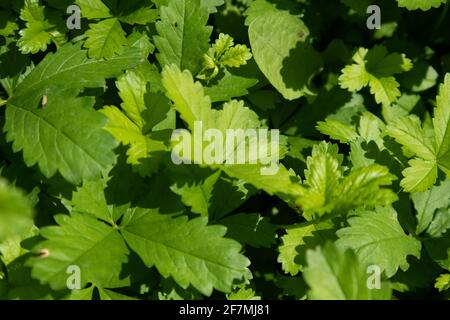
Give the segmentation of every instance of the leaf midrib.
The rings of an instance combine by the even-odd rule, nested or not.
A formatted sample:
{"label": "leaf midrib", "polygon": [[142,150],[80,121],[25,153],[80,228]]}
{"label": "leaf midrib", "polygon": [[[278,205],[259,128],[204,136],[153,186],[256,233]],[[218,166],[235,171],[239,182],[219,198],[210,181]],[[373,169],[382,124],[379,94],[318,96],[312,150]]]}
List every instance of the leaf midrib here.
{"label": "leaf midrib", "polygon": [[[50,122],[45,118],[40,116],[32,110],[20,107],[20,106],[13,104],[10,101],[7,106],[12,107],[21,110],[30,114],[34,116],[39,120],[37,121],[42,121],[52,128],[58,133],[64,137],[68,140],[76,147],[85,154],[93,161],[99,165],[100,167],[104,167],[87,149],[85,149],[80,145],[75,142],[71,136],[67,135],[67,133],[62,130],[59,130],[54,124]],[[62,160],[65,161],[64,157],[61,157]],[[39,142],[41,145],[40,141]],[[70,170],[70,165],[69,168]]]}
{"label": "leaf midrib", "polygon": [[[184,256],[189,256],[202,261],[206,261],[208,263],[219,266],[220,267],[228,270],[232,270],[241,273],[244,271],[241,269],[239,269],[225,265],[216,261],[214,261],[205,257],[202,257],[196,254],[194,254],[190,252],[183,251],[180,249],[169,245],[162,241],[155,240],[155,239],[142,236],[141,235],[131,231],[130,229],[126,228],[122,231],[124,231],[140,239],[154,243],[158,245],[162,245],[163,246],[179,253],[183,255]],[[152,261],[155,265],[158,261]]]}

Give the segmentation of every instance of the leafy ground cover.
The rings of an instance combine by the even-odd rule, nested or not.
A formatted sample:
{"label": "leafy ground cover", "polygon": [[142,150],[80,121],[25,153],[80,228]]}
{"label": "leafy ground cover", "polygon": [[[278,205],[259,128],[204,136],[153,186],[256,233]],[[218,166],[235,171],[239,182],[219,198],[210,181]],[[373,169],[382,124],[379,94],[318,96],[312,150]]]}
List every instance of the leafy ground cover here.
{"label": "leafy ground cover", "polygon": [[[449,299],[450,286],[450,17],[447,0],[126,0],[0,0],[0,280],[0,299],[418,299]],[[258,145],[271,153],[263,155],[251,148],[253,139],[239,136],[234,152],[244,145],[246,163],[237,163],[222,154],[226,141],[196,145],[199,124],[217,137],[239,130],[261,130],[280,136],[278,145],[266,140]],[[182,159],[174,157],[174,132],[198,147]],[[265,165],[276,155],[281,159],[270,173]],[[216,162],[196,161],[209,152]]]}

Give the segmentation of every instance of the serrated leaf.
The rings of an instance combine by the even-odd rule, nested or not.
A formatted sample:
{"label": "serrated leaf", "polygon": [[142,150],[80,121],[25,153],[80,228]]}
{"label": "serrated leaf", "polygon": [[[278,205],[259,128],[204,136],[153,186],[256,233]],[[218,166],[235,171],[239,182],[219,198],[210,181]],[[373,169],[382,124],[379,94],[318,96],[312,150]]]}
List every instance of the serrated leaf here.
{"label": "serrated leaf", "polygon": [[345,248],[350,248],[354,250],[362,263],[366,265],[373,264],[378,266],[385,272],[387,277],[392,277],[400,268],[405,272],[409,267],[407,260],[407,256],[412,255],[420,258],[421,242],[410,235],[407,236],[399,224],[396,211],[390,207],[377,207],[376,211],[368,211],[360,210],[356,212],[357,216],[349,219],[348,222],[350,226],[337,231],[338,240],[335,245]]}
{"label": "serrated leaf", "polygon": [[109,282],[119,277],[122,266],[128,260],[127,256],[129,252],[126,245],[117,229],[111,227],[86,214],[72,213],[71,216],[61,215],[56,217],[57,226],[47,227],[41,230],[41,234],[46,240],[38,244],[32,251],[37,252],[47,252],[43,257],[30,259],[28,264],[32,266],[32,275],[43,283],[48,283],[55,290],[66,288],[68,279],[71,273],[68,273],[68,268],[74,266],[79,268],[82,286],[89,282],[102,286],[108,287]]}
{"label": "serrated leaf", "polygon": [[319,122],[317,126],[317,130],[326,135],[330,136],[333,140],[337,140],[343,143],[348,143],[356,139],[358,136],[357,132],[350,126],[340,121],[331,119],[327,119],[323,122]]}
{"label": "serrated leaf", "polygon": [[120,293],[115,292],[111,290],[100,288],[98,288],[101,301],[102,300],[118,300],[122,301],[131,300],[138,300]]}
{"label": "serrated leaf", "polygon": [[207,8],[203,6],[200,0],[169,0],[167,6],[161,6],[161,20],[156,23],[156,28],[159,35],[154,37],[155,44],[159,52],[157,58],[162,67],[174,64],[182,70],[188,69],[195,75],[201,68],[203,54],[208,50],[209,44],[209,39],[212,29],[206,26],[209,14]]}
{"label": "serrated leaf", "polygon": [[190,284],[206,296],[211,295],[213,288],[223,292],[230,292],[233,281],[243,278],[246,273],[249,262],[240,252],[241,246],[233,240],[223,238],[226,232],[226,228],[219,226],[207,226],[207,218],[198,218],[188,221],[186,217],[180,217],[176,218],[151,212],[147,212],[132,220],[123,230],[123,234],[129,246],[137,252],[147,266],[155,266],[162,275],[166,278],[170,276],[185,290]]}
{"label": "serrated leaf", "polygon": [[434,111],[434,116],[432,121],[421,123],[417,116],[412,115],[395,120],[388,127],[387,133],[391,136],[399,143],[419,157],[409,161],[410,166],[403,171],[404,178],[400,184],[408,192],[421,192],[426,190],[432,186],[436,181],[439,169],[448,175],[450,174],[450,102],[450,96],[448,92],[450,91],[450,75],[447,74],[445,78],[444,83],[440,86],[437,101],[437,106]]}
{"label": "serrated leaf", "polygon": [[408,192],[422,192],[426,190],[435,183],[438,176],[438,168],[435,162],[417,158],[409,161],[409,167],[402,171],[404,178],[401,182],[401,186]]}
{"label": "serrated leaf", "polygon": [[26,22],[26,28],[21,30],[20,33],[21,37],[17,43],[20,49],[23,54],[34,53],[41,51],[46,51],[47,47],[52,41],[53,37],[51,32],[54,31],[55,25],[51,24],[46,18],[44,12],[44,7],[39,4],[39,0],[26,0],[24,6],[21,11],[21,19]]}
{"label": "serrated leaf", "polygon": [[251,52],[250,51],[245,45],[240,45],[240,44],[228,49],[221,57],[219,61],[222,64],[229,67],[234,67],[236,68],[246,64],[248,60],[250,60],[252,56]]}
{"label": "serrated leaf", "polygon": [[369,86],[371,94],[373,94],[377,103],[384,105],[389,105],[396,101],[401,94],[399,90],[399,84],[393,76],[393,75],[409,71],[413,66],[411,61],[403,55],[396,53],[388,54],[386,47],[378,45],[369,50],[364,48],[359,48],[352,58],[354,64],[346,66],[342,71],[339,81],[341,88],[351,91],[359,91],[364,87]]}
{"label": "serrated leaf", "polygon": [[34,210],[33,210],[31,202],[20,189],[18,189],[9,184],[4,178],[0,177],[0,244],[6,239],[11,236],[20,236],[32,227],[33,223]]}
{"label": "serrated leaf", "polygon": [[420,120],[417,116],[412,115],[410,116],[397,119],[394,123],[388,126],[387,129],[388,134],[392,137],[399,143],[407,147],[409,151],[413,152],[416,155],[426,160],[433,160],[435,157],[435,151],[433,147],[433,142],[430,138],[425,135],[425,131],[422,127]]}
{"label": "serrated leaf", "polygon": [[255,291],[251,289],[240,288],[238,291],[232,293],[227,296],[227,300],[231,301],[234,300],[261,300],[261,297],[256,295]]}
{"label": "serrated leaf", "polygon": [[79,6],[81,10],[82,16],[87,18],[88,19],[100,19],[112,17],[109,8],[100,0],[75,0],[75,3]]}
{"label": "serrated leaf", "polygon": [[324,247],[320,247],[315,250],[309,250],[307,253],[307,259],[308,265],[304,271],[303,276],[310,289],[308,292],[308,298],[312,300],[388,300],[391,296],[391,291],[389,283],[382,282],[379,289],[369,289],[367,283],[368,278],[365,265],[360,263],[354,253],[350,250],[342,251],[337,248],[331,243],[327,243]]}
{"label": "serrated leaf", "polygon": [[288,273],[293,276],[297,275],[302,269],[302,266],[296,262],[296,258],[299,254],[297,248],[302,245],[305,244],[304,239],[306,237],[311,236],[316,229],[314,224],[303,226],[292,228],[286,230],[287,233],[282,237],[282,243],[279,247],[279,253],[277,261],[282,264],[282,268],[285,273]]}
{"label": "serrated leaf", "polygon": [[419,234],[426,230],[430,224],[433,219],[436,210],[450,207],[450,180],[446,180],[438,185],[433,187],[426,191],[412,194],[411,197],[413,201],[415,209],[417,213],[417,223],[416,232]]}
{"label": "serrated leaf", "polygon": [[227,101],[233,98],[235,98],[247,95],[249,93],[248,89],[252,88],[254,86],[258,83],[257,79],[240,76],[232,74],[226,71],[224,76],[215,83],[209,86],[204,88],[206,95],[210,97],[212,103],[216,102]]}
{"label": "serrated leaf", "polygon": [[353,209],[363,206],[389,205],[398,198],[393,191],[382,187],[390,185],[395,178],[389,171],[387,167],[374,164],[359,168],[353,168],[348,174],[344,176],[344,169],[342,166],[343,157],[338,152],[337,146],[323,142],[314,146],[312,155],[307,158],[307,169],[305,172],[305,181],[303,185],[303,190],[296,202],[303,210],[303,215],[308,221],[331,213],[338,214],[344,214]]}
{"label": "serrated leaf", "polygon": [[450,274],[442,274],[436,279],[435,288],[438,289],[440,293],[441,292],[446,290],[450,288]]}
{"label": "serrated leaf", "polygon": [[[83,88],[92,88],[104,86],[105,78],[111,78],[118,74],[124,69],[135,66],[142,60],[138,51],[128,50],[124,55],[113,58],[108,61],[94,61],[87,58],[86,51],[80,49],[79,45],[66,45],[54,54],[49,54],[21,83],[7,103],[5,129],[8,141],[13,142],[13,150],[17,152],[22,149],[25,162],[29,167],[37,163],[45,176],[51,177],[58,171],[70,182],[76,184],[80,183],[82,179],[93,179],[99,176],[100,172],[115,162],[115,156],[112,150],[118,145],[109,133],[103,130],[106,120],[104,116],[92,109],[93,99],[88,97],[76,97]],[[42,104],[44,98],[46,104]]]}
{"label": "serrated leaf", "polygon": [[196,168],[177,167],[170,170],[172,174],[176,178],[171,187],[172,192],[173,192],[181,197],[181,201],[187,206],[191,207],[192,212],[207,216],[210,212],[209,208],[211,204],[211,199],[213,195],[213,189],[220,176],[220,171],[212,172],[207,170]]}
{"label": "serrated leaf", "polygon": [[103,58],[108,59],[122,52],[124,46],[127,42],[124,31],[118,19],[116,18],[112,18],[104,20],[97,23],[89,25],[89,30],[87,30],[85,34],[87,38],[84,45],[88,49],[89,57],[99,59]]}
{"label": "serrated leaf", "polygon": [[211,113],[211,102],[208,96],[205,95],[202,85],[198,82],[194,82],[193,78],[190,72],[186,70],[182,72],[180,70],[177,66],[172,65],[165,68],[162,73],[162,81],[165,88],[167,96],[173,101],[176,109],[180,114],[183,120],[187,123],[189,128],[194,131],[194,121],[202,121],[205,127],[209,127],[209,120]]}
{"label": "serrated leaf", "polygon": [[441,6],[443,4],[447,2],[447,0],[397,0],[399,6],[402,7],[406,8],[409,10],[415,10],[419,9],[423,11],[429,10],[429,9],[433,8],[437,8]]}

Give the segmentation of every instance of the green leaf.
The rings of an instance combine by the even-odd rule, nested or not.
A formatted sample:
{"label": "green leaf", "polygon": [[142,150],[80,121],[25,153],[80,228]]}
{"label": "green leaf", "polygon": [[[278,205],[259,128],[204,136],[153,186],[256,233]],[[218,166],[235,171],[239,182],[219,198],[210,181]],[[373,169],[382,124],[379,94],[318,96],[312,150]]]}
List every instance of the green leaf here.
{"label": "green leaf", "polygon": [[443,236],[450,228],[450,209],[441,209],[437,211],[437,212],[427,231],[427,234],[434,238],[438,238]]}
{"label": "green leaf", "polygon": [[[225,103],[222,110],[212,110],[210,98],[205,95],[203,86],[198,82],[194,82],[192,75],[188,70],[181,72],[178,67],[172,65],[164,69],[162,73],[162,81],[166,91],[166,95],[173,101],[175,109],[180,113],[182,119],[186,122],[189,129],[194,133],[194,122],[201,121],[204,129],[214,128],[219,130],[225,135],[227,129],[240,129],[259,128],[261,124],[256,113],[244,106],[243,102],[233,100],[227,103]],[[270,194],[276,194],[283,198],[292,200],[293,197],[298,196],[300,187],[294,182],[295,178],[284,166],[276,164],[274,168],[277,171],[272,175],[262,175],[261,171],[263,167],[260,163],[263,158],[259,153],[255,154],[248,152],[247,157],[248,163],[252,160],[256,160],[257,165],[224,163],[223,165],[215,164],[212,166],[215,170],[219,168],[233,178],[241,179],[265,191]],[[267,141],[269,151],[266,158],[271,158],[276,151],[271,145],[277,142]],[[237,142],[234,146],[236,149],[242,143],[254,143],[255,141],[244,141],[245,139]],[[279,157],[283,154],[283,150],[279,150]]]}
{"label": "green leaf", "polygon": [[70,204],[75,212],[88,213],[106,222],[114,224],[115,219],[111,206],[108,206],[107,201],[105,197],[104,190],[106,188],[106,184],[104,180],[99,180],[97,181],[85,181],[82,186],[77,188],[76,192],[73,193],[72,198]]}
{"label": "green leaf", "polygon": [[124,31],[118,19],[114,18],[103,20],[97,23],[89,25],[89,30],[87,30],[85,34],[87,38],[84,45],[88,49],[89,57],[99,59],[104,58],[109,59],[116,55],[122,53],[123,47],[127,42]]}
{"label": "green leaf", "polygon": [[251,23],[249,27],[249,34],[250,42],[254,58],[260,69],[273,86],[282,94],[285,99],[293,100],[312,93],[309,87],[309,82],[313,75],[319,71],[322,66],[321,56],[305,41],[309,35],[309,31],[305,24],[298,18],[285,11],[268,10],[257,16]]}
{"label": "green leaf", "polygon": [[442,170],[448,177],[450,174],[450,95],[450,75],[447,73],[444,83],[440,86],[433,118],[428,127],[421,123],[417,116],[412,115],[395,120],[387,128],[387,133],[408,150],[419,157],[408,162],[410,166],[403,171],[404,178],[400,185],[408,192],[421,192],[427,190],[435,183],[438,176],[438,169]]}
{"label": "green leaf", "polygon": [[208,217],[210,211],[211,199],[213,195],[213,189],[221,174],[219,170],[213,173],[209,170],[200,169],[196,167],[189,168],[189,170],[185,167],[177,167],[172,169],[172,174],[176,178],[171,187],[172,192],[180,196],[183,203],[187,206],[191,207],[191,211]]}
{"label": "green leaf", "polygon": [[398,198],[393,191],[382,187],[390,185],[395,178],[386,167],[374,164],[359,168],[353,168],[345,177],[342,165],[342,155],[338,154],[338,150],[337,146],[323,142],[314,146],[311,156],[307,158],[307,169],[305,172],[305,181],[303,185],[303,190],[296,202],[303,210],[304,217],[308,220],[312,220],[330,213],[339,214],[344,214],[353,209],[363,206],[389,205]]}
{"label": "green leaf", "polygon": [[289,273],[293,276],[297,275],[303,268],[306,263],[306,253],[308,249],[313,249],[321,245],[325,244],[327,240],[334,240],[334,230],[329,228],[329,224],[302,224],[286,229],[286,233],[282,238],[282,243],[278,249],[279,253],[277,261],[282,264],[282,268],[285,273]]}
{"label": "green leaf", "polygon": [[165,144],[165,135],[158,136],[159,130],[169,129],[173,129],[171,118],[174,118],[174,113],[170,113],[170,108],[169,101],[160,93],[156,93],[148,92],[147,87],[150,81],[147,77],[148,68],[143,67],[133,71],[128,71],[117,80],[116,85],[119,90],[119,95],[123,102],[121,106],[122,111],[113,106],[106,106],[100,111],[107,117],[109,121],[106,128],[114,137],[124,145],[130,146],[127,152],[128,160],[126,161],[134,166],[132,167],[143,176],[150,175],[157,170],[158,164],[163,153],[169,150]]}
{"label": "green leaf", "polygon": [[159,12],[154,8],[151,6],[148,7],[140,8],[124,16],[120,16],[120,21],[123,22],[133,25],[137,24],[142,25],[153,23],[157,20]]}
{"label": "green leaf", "polygon": [[330,136],[333,140],[337,140],[343,143],[348,143],[352,141],[357,139],[358,135],[356,131],[350,126],[340,121],[332,119],[327,118],[325,122],[318,122],[317,130],[326,135]]}
{"label": "green leaf", "polygon": [[279,166],[276,174],[272,175],[261,175],[261,166],[257,165],[226,165],[221,167],[221,170],[231,177],[241,179],[257,188],[258,189],[263,190],[270,195],[276,195],[287,202],[293,202],[298,198],[302,191],[301,186],[297,183],[298,179],[293,173],[288,170],[282,165]]}
{"label": "green leaf", "polygon": [[204,88],[206,95],[210,97],[212,103],[216,102],[227,101],[233,98],[245,96],[249,93],[248,89],[253,87],[258,83],[257,79],[232,74],[225,70],[225,75],[215,83],[209,86]]}
{"label": "green leaf", "polygon": [[210,296],[214,288],[223,292],[230,292],[233,281],[242,279],[248,271],[249,261],[240,252],[241,246],[233,240],[223,238],[226,232],[226,228],[219,226],[207,226],[207,218],[198,218],[188,221],[186,217],[175,218],[167,215],[163,215],[148,211],[132,219],[122,232],[129,246],[138,253],[148,267],[155,266],[165,279],[170,276],[185,290],[190,284],[205,295]]}
{"label": "green leaf", "polygon": [[438,160],[446,173],[450,173],[450,74],[446,74],[444,82],[439,88],[439,93],[436,100],[437,106],[434,110],[433,125],[435,134],[436,148],[436,155]]}
{"label": "green leaf", "polygon": [[354,64],[346,66],[342,71],[339,81],[341,88],[351,91],[359,91],[364,87],[369,86],[371,92],[374,96],[377,103],[384,105],[389,105],[396,101],[401,94],[399,90],[399,84],[393,76],[393,75],[409,71],[413,66],[411,61],[403,55],[396,53],[388,54],[386,47],[378,45],[371,49],[359,48],[353,57]]}
{"label": "green leaf", "polygon": [[94,290],[94,286],[90,286],[89,288],[77,290],[72,290],[70,294],[66,297],[65,296],[65,300],[73,300],[77,301],[86,300],[92,300]]}
{"label": "green leaf", "polygon": [[156,28],[159,35],[154,37],[155,44],[159,52],[157,58],[162,67],[169,65],[174,64],[182,70],[188,69],[195,75],[201,68],[203,54],[208,50],[209,44],[209,39],[212,29],[206,26],[209,14],[207,8],[203,6],[200,0],[170,0],[167,6],[161,6],[161,20],[156,23]]}
{"label": "green leaf", "polygon": [[241,288],[239,290],[228,295],[227,300],[261,300],[261,297],[256,295],[255,291],[250,288],[249,289]]}
{"label": "green leaf", "polygon": [[0,244],[9,237],[17,235],[21,235],[32,227],[34,212],[30,199],[27,198],[22,191],[10,185],[4,178],[0,177]]}
{"label": "green leaf", "polygon": [[104,289],[102,288],[98,288],[101,300],[118,300],[122,301],[129,300],[137,300],[137,299],[118,293],[111,290]]}
{"label": "green leaf", "polygon": [[418,156],[426,160],[433,160],[435,157],[435,153],[432,140],[426,136],[424,129],[422,127],[420,120],[417,116],[411,115],[411,116],[400,118],[392,124],[388,126],[387,130],[388,134],[392,137],[399,143],[405,146],[409,151]]}
{"label": "green leaf", "polygon": [[[30,167],[37,163],[43,174],[47,177],[51,177],[58,171],[70,182],[76,184],[80,183],[82,179],[94,179],[100,176],[101,171],[107,168],[115,162],[115,156],[113,150],[117,145],[111,135],[102,129],[107,122],[104,116],[92,109],[95,100],[89,97],[76,97],[83,88],[92,88],[104,86],[105,78],[114,77],[124,69],[132,67],[139,63],[141,59],[139,52],[133,49],[108,61],[94,61],[87,58],[86,51],[80,49],[80,45],[67,45],[59,50],[54,54],[49,54],[19,85],[7,104],[5,129],[8,141],[13,143],[13,150],[17,152],[22,149],[25,163]],[[42,105],[43,99],[48,103]]]}
{"label": "green leaf", "polygon": [[314,226],[312,224],[311,226],[287,229],[287,234],[282,237],[282,244],[279,248],[279,253],[277,261],[282,264],[282,268],[285,273],[288,273],[293,276],[297,275],[302,269],[300,265],[295,262],[295,258],[298,256],[297,247],[303,243],[303,238],[311,234],[312,230],[314,230]]}
{"label": "green leaf", "polygon": [[377,207],[375,211],[358,210],[355,217],[350,218],[348,222],[350,226],[337,231],[337,235],[339,239],[336,243],[337,246],[354,249],[361,263],[368,265],[373,264],[378,266],[385,272],[387,277],[391,277],[396,274],[400,267],[404,272],[409,268],[409,264],[407,260],[407,256],[412,255],[420,258],[421,242],[410,235],[406,235],[398,221],[396,211],[391,207]]}
{"label": "green leaf", "polygon": [[162,73],[162,82],[166,90],[167,96],[174,102],[174,106],[180,114],[182,119],[187,123],[192,132],[194,129],[194,121],[203,121],[204,127],[209,127],[209,120],[211,113],[211,102],[209,97],[205,95],[202,85],[198,82],[194,82],[192,75],[188,70],[181,72],[177,66],[172,65],[165,68]]}
{"label": "green leaf", "polygon": [[312,300],[388,300],[391,296],[391,291],[389,283],[382,282],[380,288],[368,289],[368,276],[365,266],[359,262],[356,256],[351,250],[341,251],[332,244],[328,243],[322,248],[320,247],[315,250],[308,250],[307,255],[308,266],[305,269],[303,275],[306,282],[310,288],[308,292],[308,298]]}
{"label": "green leaf", "polygon": [[30,53],[34,54],[40,51],[46,51],[48,46],[53,40],[58,41],[55,36],[64,38],[64,36],[60,35],[58,31],[55,31],[55,25],[49,22],[46,18],[44,12],[44,7],[39,5],[39,0],[26,0],[25,5],[21,11],[21,19],[26,22],[26,28],[21,30],[20,33],[21,37],[17,43],[22,53],[26,54]]}
{"label": "green leaf", "polygon": [[405,169],[402,173],[404,177],[401,182],[401,186],[408,192],[421,192],[426,190],[435,183],[438,176],[438,168],[435,162],[417,158],[409,161],[409,167]]}
{"label": "green leaf", "polygon": [[443,4],[447,2],[447,0],[397,0],[399,6],[402,7],[406,8],[409,10],[415,10],[419,9],[423,11],[426,11],[432,8],[437,8],[441,6]]}
{"label": "green leaf", "polygon": [[440,293],[441,292],[446,290],[450,288],[450,274],[442,274],[436,279],[435,288],[438,289]]}
{"label": "green leaf", "polygon": [[75,3],[80,7],[82,16],[88,19],[100,19],[112,17],[109,8],[100,0],[75,0]]}
{"label": "green leaf", "polygon": [[79,267],[82,287],[89,282],[99,286],[104,286],[108,287],[109,283],[119,277],[122,265],[128,261],[128,250],[118,230],[107,225],[86,214],[72,213],[71,216],[63,215],[56,216],[57,226],[46,227],[41,230],[41,235],[47,239],[33,248],[33,252],[40,252],[42,257],[29,259],[28,264],[32,266],[32,275],[43,283],[48,283],[54,290],[65,289],[72,271],[68,268],[72,266]]}
{"label": "green leaf", "polygon": [[426,191],[412,194],[411,197],[413,201],[415,209],[417,213],[417,222],[416,233],[419,234],[426,230],[429,226],[432,221],[435,214],[436,210],[450,207],[450,180],[446,180],[438,185],[433,187]]}

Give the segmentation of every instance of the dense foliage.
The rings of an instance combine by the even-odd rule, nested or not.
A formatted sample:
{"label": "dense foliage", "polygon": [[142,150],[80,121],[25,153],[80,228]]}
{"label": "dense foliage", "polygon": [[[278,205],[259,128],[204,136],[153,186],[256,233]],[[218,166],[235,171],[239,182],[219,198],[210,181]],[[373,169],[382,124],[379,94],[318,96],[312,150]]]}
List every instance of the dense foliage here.
{"label": "dense foliage", "polygon": [[[125,0],[0,0],[0,264],[0,299],[411,299],[416,298],[449,299],[450,282],[450,17],[447,0]],[[173,158],[173,133],[180,128],[194,141],[197,123],[224,135],[230,129],[280,129],[280,162],[274,175],[262,174],[262,155],[249,153],[246,165],[227,161],[211,164],[177,164]],[[382,25],[374,29],[369,27],[378,10],[368,11],[369,5],[379,5]],[[205,146],[185,157],[195,159]],[[81,10],[81,20],[77,22],[77,7]],[[237,143],[251,146],[245,138]],[[274,150],[269,142],[263,147]]]}

